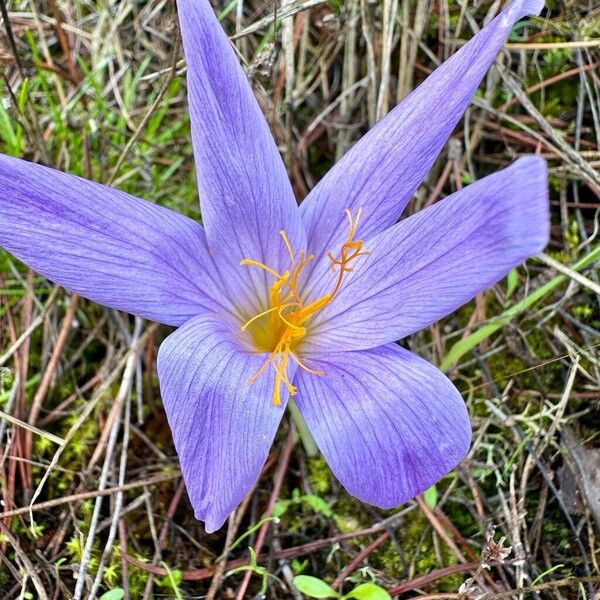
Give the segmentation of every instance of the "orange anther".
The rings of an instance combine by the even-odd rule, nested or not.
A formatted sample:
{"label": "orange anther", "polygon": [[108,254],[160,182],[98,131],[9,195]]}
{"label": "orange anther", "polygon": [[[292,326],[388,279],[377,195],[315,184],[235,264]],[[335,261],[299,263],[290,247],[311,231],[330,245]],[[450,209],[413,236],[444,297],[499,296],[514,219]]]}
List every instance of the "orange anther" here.
{"label": "orange anther", "polygon": [[[285,386],[290,395],[296,395],[296,389],[289,379],[287,371],[289,357],[302,369],[320,377],[324,372],[309,368],[298,357],[297,348],[308,332],[306,325],[309,320],[333,300],[341,288],[345,273],[352,272],[353,268],[348,265],[357,258],[370,253],[363,250],[363,242],[354,239],[363,208],[359,208],[354,219],[349,208],[344,210],[349,222],[349,231],[346,241],[341,245],[338,259],[329,251],[326,255],[330,259],[332,271],[338,273],[331,291],[307,304],[298,289],[300,275],[314,257],[301,250],[297,255],[283,229],[280,234],[290,258],[290,269],[281,274],[263,263],[250,259],[243,259],[240,265],[260,268],[275,278],[269,290],[269,307],[246,321],[241,327],[242,331],[251,330],[257,349],[269,353],[262,367],[247,380],[251,384],[266,371],[269,366],[273,367],[275,376],[272,400],[274,405],[281,405],[281,385]],[[265,316],[267,321],[260,324]]]}

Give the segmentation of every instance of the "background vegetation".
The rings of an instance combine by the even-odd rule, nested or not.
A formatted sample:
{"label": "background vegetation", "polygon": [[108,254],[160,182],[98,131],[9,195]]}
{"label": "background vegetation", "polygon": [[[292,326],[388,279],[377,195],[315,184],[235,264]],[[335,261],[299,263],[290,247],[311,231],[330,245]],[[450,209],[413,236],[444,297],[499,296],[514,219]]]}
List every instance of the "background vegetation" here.
{"label": "background vegetation", "polygon": [[[190,509],[158,390],[155,365],[157,347],[170,330],[100,307],[49,283],[0,250],[0,598],[253,598],[303,598],[292,582],[298,574],[316,577],[347,594],[359,583],[375,582],[399,598],[598,598],[600,570],[600,394],[598,285],[600,180],[600,5],[597,0],[548,0],[541,16],[519,22],[432,172],[409,205],[409,214],[530,152],[547,158],[551,176],[552,236],[545,254],[533,259],[451,317],[402,342],[446,370],[462,392],[472,416],[474,442],[467,460],[424,496],[386,513],[349,498],[319,457],[308,457],[286,421],[258,483],[223,530],[208,536]],[[185,73],[173,0],[0,0],[3,15],[0,33],[0,150],[112,185],[199,219],[186,102]],[[299,201],[324,173],[373,123],[500,10],[500,0],[282,0],[234,0],[215,6],[234,41],[282,151]]]}

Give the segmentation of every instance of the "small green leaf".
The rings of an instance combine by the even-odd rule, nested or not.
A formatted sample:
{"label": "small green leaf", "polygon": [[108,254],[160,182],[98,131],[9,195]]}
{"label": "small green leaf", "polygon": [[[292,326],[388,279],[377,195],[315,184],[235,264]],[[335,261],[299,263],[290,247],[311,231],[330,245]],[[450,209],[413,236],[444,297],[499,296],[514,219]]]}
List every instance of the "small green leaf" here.
{"label": "small green leaf", "polygon": [[510,298],[516,289],[518,285],[518,271],[515,267],[508,272],[507,278],[507,284],[506,299]]}
{"label": "small green leaf", "polygon": [[309,560],[305,559],[301,561],[295,558],[290,561],[290,565],[295,575],[299,575],[306,570],[309,565]]}
{"label": "small green leaf", "polygon": [[181,595],[178,588],[182,581],[182,572],[177,569],[170,569],[164,561],[160,563],[162,567],[166,569],[167,575],[161,578],[156,578],[155,581],[160,587],[170,588],[174,591],[177,598],[181,598]]}
{"label": "small green leaf", "polygon": [[289,507],[292,502],[291,500],[278,500],[275,504],[273,510],[273,517],[280,518],[285,514]]}
{"label": "small green leaf", "polygon": [[340,594],[336,592],[333,588],[323,581],[315,577],[303,575],[300,575],[293,578],[294,584],[301,593],[313,598],[341,598]]}
{"label": "small green leaf", "polygon": [[257,559],[256,552],[253,547],[249,547],[248,549],[250,554],[250,562],[253,567],[256,568],[258,567],[257,563]]}
{"label": "small green leaf", "polygon": [[19,151],[17,135],[12,125],[12,121],[11,117],[0,99],[0,138],[5,143],[7,151],[12,155],[16,155]]}
{"label": "small green leaf", "polygon": [[359,585],[346,595],[344,598],[359,600],[391,600],[391,597],[385,589],[373,583],[365,583]]}
{"label": "small green leaf", "polygon": [[333,513],[332,509],[326,501],[320,497],[315,495],[307,495],[302,498],[314,511],[319,513],[326,517],[332,517]]}
{"label": "small green leaf", "polygon": [[99,600],[122,600],[125,594],[123,589],[119,588],[114,589],[109,591],[105,593],[101,596]]}
{"label": "small green leaf", "polygon": [[423,498],[428,507],[433,510],[436,506],[438,497],[436,484],[427,489],[423,494]]}

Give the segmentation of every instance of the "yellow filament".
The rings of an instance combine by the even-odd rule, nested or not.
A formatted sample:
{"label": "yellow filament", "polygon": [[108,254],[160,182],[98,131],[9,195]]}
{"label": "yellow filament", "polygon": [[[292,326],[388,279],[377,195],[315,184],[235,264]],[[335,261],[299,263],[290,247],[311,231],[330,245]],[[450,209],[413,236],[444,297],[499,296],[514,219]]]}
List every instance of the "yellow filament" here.
{"label": "yellow filament", "polygon": [[[296,389],[289,379],[287,372],[289,357],[302,369],[314,375],[323,376],[323,371],[311,369],[301,361],[295,349],[307,334],[306,322],[332,301],[341,289],[345,274],[354,270],[349,265],[359,257],[369,255],[368,251],[363,250],[363,242],[354,239],[363,208],[359,208],[354,218],[349,208],[344,210],[349,224],[348,238],[341,245],[338,258],[331,252],[326,253],[331,262],[331,270],[338,273],[331,291],[308,304],[302,299],[298,289],[298,279],[314,255],[307,255],[303,249],[296,255],[285,232],[281,229],[280,234],[289,255],[291,265],[290,269],[281,274],[263,263],[252,259],[243,259],[240,264],[262,269],[275,278],[269,290],[269,308],[252,317],[242,325],[241,330],[245,331],[262,318],[268,316],[267,335],[269,355],[258,371],[249,378],[248,383],[252,385],[271,365],[275,373],[275,377],[272,401],[278,407],[281,403],[281,388],[283,384],[291,396],[296,395]],[[265,345],[261,339],[260,346]]]}
{"label": "yellow filament", "polygon": [[309,368],[306,364],[301,361],[295,352],[291,351],[289,353],[292,358],[298,365],[300,367],[304,370],[312,374],[320,376],[324,375],[324,371],[320,370],[317,370]]}
{"label": "yellow filament", "polygon": [[253,266],[258,267],[266,271],[271,274],[277,278],[281,278],[282,276],[271,268],[264,264],[254,260],[250,259],[243,259],[240,263],[240,265],[245,266]]}
{"label": "yellow filament", "polygon": [[256,321],[262,317],[275,311],[280,311],[282,307],[278,306],[274,306],[256,315],[250,319],[241,327],[241,331],[246,331],[251,324]]}

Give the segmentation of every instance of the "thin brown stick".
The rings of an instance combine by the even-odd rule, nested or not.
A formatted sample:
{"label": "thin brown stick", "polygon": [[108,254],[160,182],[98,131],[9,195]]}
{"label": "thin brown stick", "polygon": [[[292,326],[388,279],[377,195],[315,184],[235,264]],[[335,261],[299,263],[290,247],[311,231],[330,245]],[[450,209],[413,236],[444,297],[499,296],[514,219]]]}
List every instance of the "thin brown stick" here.
{"label": "thin brown stick", "polygon": [[533,586],[523,587],[510,590],[489,596],[485,600],[503,600],[520,594],[531,593],[536,593],[542,591],[565,587],[571,587],[574,591],[581,584],[586,583],[591,584],[600,582],[600,576],[590,576],[592,577],[570,578],[565,578],[560,580],[550,581]]}
{"label": "thin brown stick", "polygon": [[590,48],[600,46],[600,40],[580,40],[582,41],[562,42],[544,42],[532,43],[528,42],[524,43],[507,43],[503,46],[510,50],[538,50],[576,48]]}
{"label": "thin brown stick", "polygon": [[[265,515],[269,517],[272,513],[280,491],[290,458],[295,439],[293,429],[291,429],[284,443],[279,463],[275,472],[273,490],[271,494]],[[270,521],[266,521],[260,528],[254,548],[257,554],[261,551],[263,545],[270,525]],[[242,583],[237,593],[236,600],[243,600],[252,575],[252,571],[247,571],[244,576]]]}
{"label": "thin brown stick", "polygon": [[116,493],[130,490],[145,486],[173,480],[181,476],[180,472],[175,471],[171,473],[158,475],[144,480],[128,483],[122,486],[118,486],[86,492],[82,492],[34,504],[30,506],[17,508],[0,513],[0,519],[28,513],[30,511],[36,511],[43,510],[64,504],[75,502],[99,496],[109,496]]}
{"label": "thin brown stick", "polygon": [[347,577],[352,574],[353,571],[357,569],[364,559],[374,551],[390,537],[386,530],[370,544],[364,548],[361,552],[342,569],[331,585],[335,589],[339,589]]}
{"label": "thin brown stick", "polygon": [[[340,542],[379,533],[386,528],[386,523],[381,523],[372,527],[347,534],[341,534],[333,537],[317,540],[295,547],[257,555],[257,563],[263,563],[270,559],[279,559],[292,558],[320,550]],[[124,558],[131,564],[146,572],[152,573],[157,576],[163,577],[168,575],[167,570],[162,567],[151,565],[125,553]],[[215,567],[209,567],[201,569],[182,571],[182,581],[198,581],[211,577],[214,573]],[[227,570],[242,566],[247,566],[250,562],[245,558],[239,558],[227,562],[226,566]],[[480,564],[476,563],[475,568]]]}
{"label": "thin brown stick", "polygon": [[10,543],[19,559],[23,564],[27,572],[27,574],[31,579],[37,592],[39,600],[48,600],[44,585],[37,572],[26,551],[22,549],[17,539],[4,524],[0,520],[0,531]]}
{"label": "thin brown stick", "polygon": [[[52,381],[61,356],[64,350],[65,345],[71,330],[79,298],[75,293],[70,298],[68,308],[63,318],[53,351],[31,405],[27,421],[30,425],[35,426],[43,402]],[[27,458],[31,457],[32,447],[32,431],[27,431],[25,435],[25,455]],[[33,484],[31,468],[27,467],[27,488],[31,488]]]}
{"label": "thin brown stick", "polygon": [[[158,546],[155,551],[152,562],[154,564],[159,562],[162,550],[166,544],[168,532],[171,525],[173,517],[182,497],[186,486],[182,478],[170,502],[167,510],[166,517],[161,528],[158,540]],[[154,579],[154,575],[150,573],[146,582],[143,597],[144,599],[149,598],[152,593]]]}
{"label": "thin brown stick", "polygon": [[[206,596],[206,600],[214,600],[219,592],[226,567],[226,560],[217,561],[217,565]],[[224,555],[226,556],[230,546],[234,541],[237,530],[236,525],[235,511],[229,518],[227,532],[224,547]]]}
{"label": "thin brown stick", "polygon": [[[442,568],[427,574],[401,583],[389,589],[390,595],[395,596],[416,589],[422,588],[436,581],[458,573],[476,572],[481,566],[481,562],[470,562]],[[491,567],[511,564],[513,561],[505,561],[501,563],[490,563]]]}

